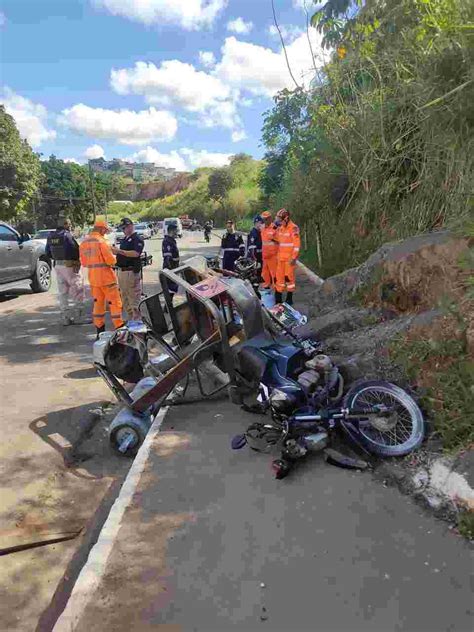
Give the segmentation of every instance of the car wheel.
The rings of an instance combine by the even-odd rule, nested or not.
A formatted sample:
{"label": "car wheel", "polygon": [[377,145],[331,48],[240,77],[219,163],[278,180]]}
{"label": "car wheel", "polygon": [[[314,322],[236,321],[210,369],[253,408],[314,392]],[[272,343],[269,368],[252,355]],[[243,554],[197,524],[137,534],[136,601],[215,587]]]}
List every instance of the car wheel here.
{"label": "car wheel", "polygon": [[40,259],[37,263],[35,272],[33,276],[31,285],[33,292],[38,293],[46,292],[50,290],[51,284],[51,268],[47,262]]}

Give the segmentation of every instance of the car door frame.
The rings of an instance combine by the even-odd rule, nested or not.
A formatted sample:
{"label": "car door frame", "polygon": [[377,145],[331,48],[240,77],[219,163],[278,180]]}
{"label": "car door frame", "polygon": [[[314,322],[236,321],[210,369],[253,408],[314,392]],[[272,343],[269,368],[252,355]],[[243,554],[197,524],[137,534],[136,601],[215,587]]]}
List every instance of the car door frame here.
{"label": "car door frame", "polygon": [[23,241],[19,233],[9,226],[0,223],[0,227],[14,236],[14,239],[8,240],[0,238],[2,255],[0,257],[0,263],[3,273],[1,277],[2,282],[13,282],[18,280],[22,280],[28,277],[30,272],[31,256],[29,252],[33,250],[33,246],[28,247],[28,241]]}

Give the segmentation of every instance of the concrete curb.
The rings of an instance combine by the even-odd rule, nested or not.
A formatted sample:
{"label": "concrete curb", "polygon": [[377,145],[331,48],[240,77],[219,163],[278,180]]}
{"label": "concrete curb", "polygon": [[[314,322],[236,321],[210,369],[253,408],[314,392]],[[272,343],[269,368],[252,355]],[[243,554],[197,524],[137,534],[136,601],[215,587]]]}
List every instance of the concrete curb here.
{"label": "concrete curb", "polygon": [[122,523],[123,516],[132,499],[149,456],[152,443],[159,432],[169,407],[163,407],[158,413],[130,469],[118,496],[113,505],[96,543],[92,548],[86,562],[79,575],[64,610],[54,625],[53,632],[71,632],[78,623],[86,607],[92,598],[100,583],[105,571],[106,565]]}
{"label": "concrete curb", "polygon": [[300,261],[297,261],[297,266],[305,273],[307,277],[319,287],[324,283],[324,280],[321,278],[304,264]]}

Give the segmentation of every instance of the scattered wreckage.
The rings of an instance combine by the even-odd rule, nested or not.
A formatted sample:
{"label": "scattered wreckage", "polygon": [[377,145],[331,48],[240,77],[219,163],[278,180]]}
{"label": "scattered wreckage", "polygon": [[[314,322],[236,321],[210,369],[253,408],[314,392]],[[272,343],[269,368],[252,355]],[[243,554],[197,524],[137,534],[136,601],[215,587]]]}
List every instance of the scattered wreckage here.
{"label": "scattered wreckage", "polygon": [[[161,291],[143,300],[139,307],[144,322],[131,323],[117,331],[104,333],[94,345],[94,365],[123,407],[112,422],[109,432],[111,445],[118,453],[133,456],[143,441],[159,408],[173,395],[185,404],[192,373],[200,397],[207,399],[226,390],[233,402],[252,412],[270,415],[270,420],[251,424],[244,433],[233,438],[232,447],[237,450],[247,444],[254,449],[281,453],[272,465],[277,479],[286,476],[297,461],[308,454],[325,450],[327,461],[346,467],[362,468],[365,462],[337,453],[329,447],[331,436],[337,430],[366,453],[381,456],[401,456],[417,448],[424,438],[424,423],[422,413],[414,400],[398,386],[382,381],[358,381],[345,393],[343,377],[304,322],[304,317],[288,305],[265,308],[256,292],[247,264],[241,266],[246,274],[225,276],[220,271],[210,268],[206,259],[198,256],[189,260],[178,269],[160,271]],[[174,300],[169,285],[179,287]],[[129,393],[122,382],[136,385]]]}

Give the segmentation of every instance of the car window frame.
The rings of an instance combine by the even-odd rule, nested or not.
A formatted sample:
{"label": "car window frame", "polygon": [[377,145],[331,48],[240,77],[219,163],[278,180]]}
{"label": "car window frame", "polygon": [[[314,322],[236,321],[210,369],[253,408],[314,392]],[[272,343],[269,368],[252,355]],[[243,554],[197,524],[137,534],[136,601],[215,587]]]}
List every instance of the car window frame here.
{"label": "car window frame", "polygon": [[[19,243],[20,238],[17,232],[12,228],[4,224],[0,224],[0,242],[5,243]],[[13,236],[13,239],[4,239],[2,238],[2,234],[1,230],[4,229],[5,231]]]}

